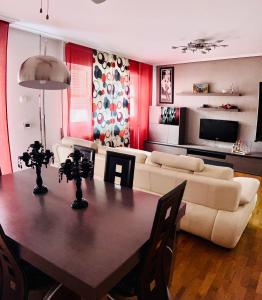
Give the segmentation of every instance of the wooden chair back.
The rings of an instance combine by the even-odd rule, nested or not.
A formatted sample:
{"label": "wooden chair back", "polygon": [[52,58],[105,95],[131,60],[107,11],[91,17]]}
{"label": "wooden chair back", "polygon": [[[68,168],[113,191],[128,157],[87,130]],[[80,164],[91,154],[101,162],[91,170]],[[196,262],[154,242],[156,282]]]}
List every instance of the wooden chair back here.
{"label": "wooden chair back", "polygon": [[167,287],[168,287],[169,280],[173,258],[173,251],[175,243],[177,222],[176,221],[186,185],[186,180],[168,193],[159,199],[159,200],[153,225],[149,242],[144,254],[144,258],[141,269],[141,276],[138,285],[138,300],[169,300],[168,291]]}
{"label": "wooden chair back", "polygon": [[9,245],[3,229],[0,224],[0,299],[17,300],[24,300],[28,298],[28,293],[26,281],[25,276],[19,264]]}
{"label": "wooden chair back", "polygon": [[[92,162],[95,168],[95,158],[96,152],[93,148],[87,147],[82,146],[74,145],[74,150],[79,150],[84,156],[84,158],[86,158]],[[92,175],[92,179],[94,175],[94,170],[93,168]]]}
{"label": "wooden chair back", "polygon": [[[134,172],[135,166],[135,162],[136,156],[121,153],[109,151],[107,151],[105,166],[104,181],[112,183],[115,183],[115,179],[116,177],[120,177],[120,185],[123,186],[131,188],[133,187]],[[121,169],[120,171],[117,169]]]}

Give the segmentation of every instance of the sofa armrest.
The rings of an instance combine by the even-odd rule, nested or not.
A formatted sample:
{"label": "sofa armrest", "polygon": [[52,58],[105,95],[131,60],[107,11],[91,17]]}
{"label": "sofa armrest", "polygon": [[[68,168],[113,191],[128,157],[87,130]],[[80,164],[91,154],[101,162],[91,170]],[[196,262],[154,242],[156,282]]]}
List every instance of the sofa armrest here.
{"label": "sofa armrest", "polygon": [[54,163],[55,165],[59,165],[60,164],[58,152],[58,147],[62,145],[58,143],[57,143],[52,146],[52,150],[54,154]]}
{"label": "sofa armrest", "polygon": [[228,248],[234,248],[237,244],[242,234],[246,227],[254,209],[256,205],[257,200],[257,196],[255,195],[248,204],[240,206],[235,212],[222,211],[218,211],[214,224],[212,233],[211,237],[211,241],[221,246]]}
{"label": "sofa armrest", "polygon": [[54,163],[57,167],[58,166],[65,161],[70,153],[73,152],[73,148],[72,146],[64,145],[58,143],[52,146],[52,150],[54,154]]}
{"label": "sofa armrest", "polygon": [[243,177],[236,177],[232,179],[234,180],[232,181],[239,183],[241,187],[240,192],[240,205],[244,205],[250,202],[255,196],[258,190],[260,184],[259,180],[253,178]]}

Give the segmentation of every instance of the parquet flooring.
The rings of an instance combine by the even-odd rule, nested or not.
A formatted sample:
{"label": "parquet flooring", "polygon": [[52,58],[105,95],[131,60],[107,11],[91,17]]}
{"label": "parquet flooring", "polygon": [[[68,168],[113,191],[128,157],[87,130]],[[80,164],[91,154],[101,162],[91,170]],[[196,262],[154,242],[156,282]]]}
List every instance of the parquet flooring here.
{"label": "parquet flooring", "polygon": [[[220,300],[224,299],[231,300],[262,300],[262,177],[251,176],[259,179],[261,183],[257,205],[252,217],[240,240],[236,248],[229,250],[213,244],[205,240],[184,232],[179,233],[176,258],[173,276],[170,289],[175,300],[192,300],[196,299],[215,300]],[[250,177],[250,175],[236,174],[236,176],[246,176]]]}

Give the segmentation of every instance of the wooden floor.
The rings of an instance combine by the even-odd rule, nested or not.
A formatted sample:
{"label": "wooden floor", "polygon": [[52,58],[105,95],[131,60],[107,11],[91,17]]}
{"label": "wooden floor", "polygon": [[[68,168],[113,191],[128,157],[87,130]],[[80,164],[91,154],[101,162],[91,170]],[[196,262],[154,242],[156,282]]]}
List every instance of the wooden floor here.
{"label": "wooden floor", "polygon": [[[236,248],[231,250],[225,249],[195,236],[182,232],[179,233],[175,266],[171,287],[171,292],[174,299],[185,300],[203,299],[210,300],[216,299],[219,300],[225,299],[236,300],[255,300],[262,299],[262,178],[253,176],[259,179],[261,183],[259,193],[259,197],[257,205],[253,215]],[[236,176],[249,176],[251,175],[236,174]]]}

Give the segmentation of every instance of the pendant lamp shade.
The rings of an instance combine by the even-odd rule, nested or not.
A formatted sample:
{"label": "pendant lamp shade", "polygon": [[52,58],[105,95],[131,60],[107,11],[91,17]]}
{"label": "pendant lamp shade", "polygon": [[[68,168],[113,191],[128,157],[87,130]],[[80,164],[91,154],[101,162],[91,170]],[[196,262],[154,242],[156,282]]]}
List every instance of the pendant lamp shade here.
{"label": "pendant lamp shade", "polygon": [[71,79],[70,74],[66,66],[63,62],[52,56],[38,55],[29,58],[25,61],[21,65],[19,73],[18,80],[19,85],[29,88],[45,90],[61,90],[69,88]]}

